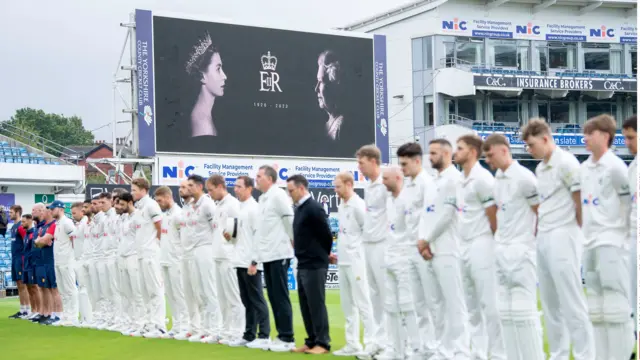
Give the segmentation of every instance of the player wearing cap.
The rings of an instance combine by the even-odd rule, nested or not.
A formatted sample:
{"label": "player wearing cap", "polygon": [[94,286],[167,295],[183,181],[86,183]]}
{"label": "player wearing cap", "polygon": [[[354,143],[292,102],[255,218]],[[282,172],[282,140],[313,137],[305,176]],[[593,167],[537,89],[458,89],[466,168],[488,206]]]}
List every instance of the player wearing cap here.
{"label": "player wearing cap", "polygon": [[132,181],[131,188],[131,193],[135,201],[136,210],[133,215],[136,232],[135,242],[140,263],[140,270],[142,282],[142,291],[146,312],[144,333],[137,332],[130,334],[134,336],[143,336],[147,338],[160,338],[165,336],[166,332],[165,319],[166,311],[163,285],[159,259],[160,251],[160,243],[162,224],[162,212],[159,206],[148,194],[151,185],[146,179],[137,178]]}
{"label": "player wearing cap", "polygon": [[37,283],[42,292],[44,321],[43,319],[40,324],[51,325],[59,321],[62,310],[62,306],[59,291],[58,293],[54,262],[54,248],[56,221],[53,216],[51,207],[48,207],[42,211],[42,225],[38,227],[37,237],[34,242],[34,245],[42,249],[40,260],[36,264],[35,275]]}
{"label": "player wearing cap", "polygon": [[437,348],[435,358],[441,359],[468,358],[470,353],[469,344],[469,334],[466,325],[468,315],[464,295],[460,265],[460,255],[456,213],[457,209],[456,192],[462,176],[452,163],[452,145],[446,139],[434,139],[429,144],[429,158],[432,168],[436,170],[435,185],[424,188],[424,197],[422,211],[423,216],[418,233],[418,249],[427,262],[426,272],[433,286],[428,305],[431,309],[435,329]]}
{"label": "player wearing cap", "polygon": [[242,338],[245,323],[244,314],[245,310],[240,297],[237,276],[231,264],[231,257],[234,251],[234,244],[224,238],[223,231],[228,218],[237,218],[239,214],[239,201],[227,192],[225,179],[220,175],[213,175],[207,180],[206,185],[209,194],[216,203],[215,219],[217,224],[213,234],[213,241],[217,290],[222,317],[222,328],[219,333],[221,338],[219,342],[226,345]]}
{"label": "player wearing cap", "polygon": [[536,168],[540,201],[536,236],[538,285],[545,321],[544,321],[551,359],[568,359],[570,355],[570,346],[573,345],[573,355],[576,360],[596,359],[592,326],[590,322],[580,274],[580,267],[584,237],[580,229],[582,218],[580,188],[580,163],[571,153],[556,147],[549,125],[542,119],[531,119],[523,128],[521,136],[527,146],[527,150],[534,158],[542,160]]}
{"label": "player wearing cap", "polygon": [[631,201],[629,221],[629,237],[631,245],[630,258],[630,289],[631,287],[630,304],[634,321],[634,331],[637,332],[637,315],[636,313],[638,304],[637,295],[637,236],[638,232],[637,221],[637,142],[637,116],[633,115],[624,122],[622,127],[622,131],[625,138],[625,143],[629,151],[634,157],[634,158],[628,169],[628,179],[631,196]]}
{"label": "player wearing cap", "polygon": [[160,261],[162,274],[164,281],[166,295],[171,311],[173,319],[172,324],[172,328],[167,335],[172,338],[188,330],[188,317],[183,287],[181,265],[183,254],[183,249],[180,236],[180,222],[182,218],[182,210],[173,200],[173,194],[170,188],[164,186],[157,189],[154,194],[154,198],[163,212]]}
{"label": "player wearing cap", "polygon": [[341,172],[336,177],[334,181],[335,190],[341,200],[338,210],[338,216],[340,228],[337,244],[337,254],[331,254],[330,261],[339,265],[339,284],[341,304],[345,319],[345,334],[346,342],[345,347],[333,353],[338,356],[354,356],[363,354],[363,348],[360,342],[360,319],[364,326],[364,343],[367,348],[371,348],[376,330],[372,311],[366,272],[366,266],[362,244],[366,206],[364,200],[353,191],[354,181],[353,175],[349,172]]}
{"label": "player wearing cap", "polygon": [[482,151],[482,140],[476,135],[465,135],[458,138],[455,160],[463,169],[464,177],[458,187],[457,201],[458,205],[459,232],[461,240],[463,281],[471,331],[471,344],[473,356],[480,359],[490,358],[494,360],[505,360],[506,356],[501,324],[497,307],[497,282],[495,269],[494,236],[496,229],[496,215],[497,209],[493,195],[494,179],[490,172],[481,166],[478,160]]}
{"label": "player wearing cap", "polygon": [[219,334],[214,333],[219,321],[219,308],[215,278],[213,270],[213,248],[212,239],[216,224],[214,218],[216,206],[212,199],[204,194],[204,185],[205,181],[201,176],[193,175],[188,178],[188,193],[193,199],[190,205],[182,212],[186,212],[185,218],[186,226],[181,230],[186,232],[187,236],[183,238],[185,248],[184,259],[184,284],[190,314],[195,304],[199,313],[190,315],[190,342],[199,342],[203,340],[217,343]]}
{"label": "player wearing cap", "polygon": [[55,277],[59,286],[58,290],[61,298],[62,308],[61,321],[55,324],[57,326],[78,326],[78,293],[76,283],[74,246],[72,236],[76,229],[72,220],[65,215],[65,204],[59,200],[56,200],[49,205],[55,222],[54,238],[55,244],[53,248]]}
{"label": "player wearing cap", "polygon": [[483,147],[487,163],[492,169],[497,170],[494,191],[494,196],[498,208],[497,217],[497,230],[495,235],[496,247],[496,261],[498,277],[498,303],[508,359],[543,360],[545,356],[543,349],[542,332],[537,305],[537,289],[535,247],[535,230],[536,216],[539,200],[535,175],[529,170],[512,159],[507,138],[500,134],[492,134],[484,140]]}
{"label": "player wearing cap", "polygon": [[93,318],[91,303],[89,298],[88,289],[89,276],[85,262],[85,250],[87,242],[90,240],[88,225],[89,218],[91,214],[87,215],[84,202],[78,202],[71,205],[71,213],[75,229],[71,237],[72,239],[75,262],[75,270],[78,292],[79,326],[82,327],[92,322]]}
{"label": "player wearing cap", "polygon": [[365,192],[366,215],[364,228],[363,245],[369,291],[376,329],[375,340],[369,348],[365,348],[365,353],[373,356],[383,349],[388,342],[388,338],[384,323],[385,289],[385,270],[378,264],[383,264],[389,240],[389,217],[387,213],[391,201],[387,189],[382,183],[381,164],[381,152],[375,145],[367,145],[360,148],[356,154],[359,169],[362,174],[369,179]]}
{"label": "player wearing cap", "polygon": [[14,222],[14,223],[11,229],[11,257],[12,261],[11,265],[11,279],[17,283],[19,300],[20,300],[20,310],[8,318],[17,319],[30,314],[29,296],[27,288],[25,283],[23,283],[24,262],[24,242],[26,231],[22,225],[21,221],[22,215],[22,207],[19,205],[11,205],[9,213],[10,220]]}
{"label": "player wearing cap", "polygon": [[616,134],[616,121],[609,115],[600,115],[588,120],[584,126],[584,130],[586,149],[592,153],[587,160],[581,164],[580,175],[583,222],[582,229],[586,238],[583,260],[583,265],[589,314],[593,328],[595,341],[596,359],[627,359],[632,352],[634,344],[632,319],[628,316],[631,312],[629,304],[629,276],[627,256],[629,250],[627,217],[630,199],[628,170],[624,162],[610,150]]}

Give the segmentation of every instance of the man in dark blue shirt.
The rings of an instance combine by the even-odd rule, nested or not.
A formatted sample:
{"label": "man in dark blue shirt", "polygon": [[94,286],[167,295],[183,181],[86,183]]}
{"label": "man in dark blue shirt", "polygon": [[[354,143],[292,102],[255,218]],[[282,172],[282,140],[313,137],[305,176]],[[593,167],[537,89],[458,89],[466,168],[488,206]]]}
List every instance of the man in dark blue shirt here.
{"label": "man in dark blue shirt", "polygon": [[36,279],[42,295],[43,311],[44,318],[39,322],[44,325],[51,325],[59,320],[58,312],[61,312],[61,304],[57,290],[54,263],[54,255],[53,251],[56,222],[52,215],[52,207],[48,207],[42,211],[42,221],[38,228],[37,237],[33,245],[41,249],[41,255],[39,259],[36,263],[35,271]]}
{"label": "man in dark blue shirt", "polygon": [[30,240],[24,249],[28,249],[28,254],[26,251],[27,266],[25,271],[28,277],[28,286],[30,290],[30,296],[33,315],[29,320],[36,322],[42,322],[46,320],[44,316],[45,309],[45,305],[43,297],[43,291],[38,285],[36,274],[36,269],[38,265],[42,266],[42,252],[41,248],[37,247],[35,243],[39,235],[41,227],[45,225],[45,221],[43,219],[46,208],[43,203],[38,203],[32,208],[33,222],[33,233],[30,237]]}
{"label": "man in dark blue shirt", "polygon": [[31,320],[38,317],[40,308],[40,295],[39,290],[35,282],[35,266],[32,260],[32,250],[35,231],[35,220],[29,213],[22,216],[21,225],[25,230],[25,235],[23,239],[23,251],[24,257],[22,277],[22,281],[27,288],[29,298],[31,307],[31,313],[24,318]]}
{"label": "man in dark blue shirt", "polygon": [[11,229],[11,257],[12,261],[11,272],[12,280],[17,283],[20,305],[20,310],[9,318],[15,319],[20,318],[29,314],[30,310],[28,291],[26,285],[23,281],[24,261],[24,240],[26,233],[21,221],[22,215],[22,207],[19,205],[13,205],[10,209],[9,215],[14,224]]}

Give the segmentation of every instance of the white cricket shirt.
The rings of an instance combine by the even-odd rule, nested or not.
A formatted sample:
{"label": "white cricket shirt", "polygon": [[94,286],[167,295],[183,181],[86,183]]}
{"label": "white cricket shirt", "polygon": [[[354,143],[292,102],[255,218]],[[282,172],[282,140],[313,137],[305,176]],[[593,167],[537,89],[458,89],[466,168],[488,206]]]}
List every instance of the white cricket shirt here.
{"label": "white cricket shirt", "polygon": [[580,182],[580,165],[577,159],[570,153],[556,146],[547,164],[543,161],[538,164],[536,168],[536,174],[538,182],[538,191],[540,198],[540,204],[538,210],[538,232],[545,232],[567,225],[576,224],[576,215],[575,206],[572,196],[573,192],[580,191],[581,187]]}
{"label": "white cricket shirt", "polygon": [[[423,211],[424,215],[419,228],[418,240],[424,240],[428,241],[433,254],[459,256],[459,237],[457,231],[457,219],[456,215],[457,209],[457,190],[462,178],[461,174],[452,164],[448,168],[437,174],[434,180],[434,186],[427,187],[424,192]],[[437,227],[442,227],[439,235],[433,234]]]}
{"label": "white cricket shirt", "polygon": [[366,243],[373,243],[385,241],[389,235],[389,230],[390,218],[387,213],[391,203],[390,195],[382,181],[382,172],[377,179],[369,182],[365,190],[364,199],[366,206],[366,212],[363,241]]}
{"label": "white cricket shirt", "polygon": [[106,236],[105,225],[107,219],[105,212],[99,212],[94,215],[92,223],[93,223],[92,230],[93,257],[93,258],[98,259],[102,259],[106,257],[106,247],[107,245],[105,239]]}
{"label": "white cricket shirt", "polygon": [[492,231],[490,225],[488,217],[486,216],[485,209],[495,205],[493,190],[495,181],[490,172],[477,162],[475,163],[467,177],[463,177],[458,189],[457,198],[458,207],[459,233],[462,241],[470,241],[484,235],[492,235]]}
{"label": "white cricket shirt", "polygon": [[199,200],[186,209],[186,235],[184,239],[184,247],[185,255],[201,246],[208,246],[212,245],[215,221],[214,217],[216,205],[210,197],[202,195]]}
{"label": "white cricket shirt", "polygon": [[117,256],[118,252],[118,248],[120,239],[118,235],[119,229],[119,215],[116,214],[115,208],[111,207],[106,213],[106,220],[104,224],[104,228],[106,235],[106,244],[105,249],[107,257],[113,257]]}
{"label": "white cricket shirt", "polygon": [[427,188],[435,188],[435,183],[433,179],[425,170],[421,170],[419,174],[413,179],[409,177],[405,179],[403,191],[405,194],[407,201],[408,212],[407,216],[408,236],[413,240],[414,244],[417,242],[419,234],[420,222],[423,221],[425,207],[424,206],[425,192]]}
{"label": "white cricket shirt", "polygon": [[79,222],[74,222],[75,229],[71,236],[73,242],[74,256],[76,261],[84,260],[87,241],[90,237],[88,225],[88,219],[85,215]]}
{"label": "white cricket shirt", "polygon": [[514,160],[510,166],[505,171],[499,170],[496,173],[494,192],[495,201],[497,206],[497,230],[495,236],[495,241],[499,243],[517,243],[526,242],[531,243],[535,241],[535,233],[536,215],[531,206],[539,205],[539,196],[537,188],[537,181],[534,174],[529,170]]}
{"label": "white cricket shirt", "polygon": [[337,245],[338,265],[343,266],[352,265],[354,261],[364,261],[364,257],[362,245],[364,231],[366,212],[366,206],[365,202],[358,194],[354,192],[348,201],[342,201],[338,207],[338,219],[339,231]]}
{"label": "white cricket shirt", "polygon": [[294,250],[291,242],[293,238],[293,208],[292,201],[283,189],[274,185],[261,195],[258,202],[259,208],[259,218],[256,235],[256,251],[254,254],[258,258],[253,260],[259,263],[264,263],[279,260],[290,259],[294,257]]}
{"label": "white cricket shirt", "polygon": [[[246,201],[239,203],[239,213],[237,218],[236,231],[236,237],[231,239],[235,243],[232,261],[232,266],[236,268],[249,268],[252,261],[256,259],[255,251],[255,234],[257,229],[259,218],[259,206],[257,202],[253,197],[249,197]],[[263,267],[260,262],[256,268],[261,271]]]}
{"label": "white cricket shirt", "polygon": [[224,228],[228,218],[237,218],[239,215],[240,202],[230,194],[226,194],[219,202],[218,200],[214,215],[215,223],[215,228],[213,233],[214,259],[221,260],[229,260],[232,258],[234,250],[234,244],[231,242],[226,240],[223,235]]}
{"label": "white cricket shirt", "polygon": [[135,241],[137,254],[139,258],[154,258],[158,256],[160,247],[155,223],[162,221],[162,211],[157,203],[147,195],[135,203],[136,210],[133,215],[136,228],[136,236]]}
{"label": "white cricket shirt", "polygon": [[637,155],[630,165],[628,169],[628,174],[630,193],[632,194],[631,199],[630,215],[629,228],[629,237],[635,241],[637,237],[637,200]]}
{"label": "white cricket shirt", "polygon": [[630,193],[628,179],[628,170],[624,162],[609,149],[596,163],[592,155],[581,164],[580,175],[583,223],[582,228],[586,240],[585,249],[591,249],[602,245],[627,246],[628,223],[627,216],[629,209]]}
{"label": "white cricket shirt", "polygon": [[193,208],[191,200],[183,204],[179,223],[180,227],[180,237],[182,245],[183,253],[184,256],[184,250],[188,244],[190,240],[189,236],[189,232],[190,228],[187,227],[187,214],[191,212]]}
{"label": "white cricket shirt", "polygon": [[121,217],[119,224],[120,228],[120,240],[118,250],[118,255],[121,257],[127,257],[137,255],[137,247],[135,242],[136,240],[136,225],[134,221],[134,214],[124,213]]}
{"label": "white cricket shirt", "polygon": [[161,241],[160,242],[161,247],[160,264],[167,266],[174,266],[179,264],[183,256],[183,249],[180,234],[180,224],[182,216],[182,210],[175,202],[172,207],[163,213]]}
{"label": "white cricket shirt", "polygon": [[60,219],[56,221],[56,225],[54,235],[54,244],[53,248],[55,265],[69,265],[75,261],[75,255],[71,238],[72,235],[76,229],[71,219],[63,215]]}
{"label": "white cricket shirt", "polygon": [[409,199],[406,192],[402,190],[398,197],[391,196],[391,200],[392,206],[389,210],[389,215],[391,220],[389,228],[390,234],[390,241],[387,250],[387,259],[393,262],[407,260],[412,253],[417,253],[416,241],[409,236],[410,231],[408,227],[407,220],[409,212]]}

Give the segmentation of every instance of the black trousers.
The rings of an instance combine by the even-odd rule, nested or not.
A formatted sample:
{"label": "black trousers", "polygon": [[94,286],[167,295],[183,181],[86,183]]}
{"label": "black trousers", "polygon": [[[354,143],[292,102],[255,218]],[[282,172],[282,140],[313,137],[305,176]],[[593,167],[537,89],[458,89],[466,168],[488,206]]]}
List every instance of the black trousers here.
{"label": "black trousers", "polygon": [[262,279],[262,271],[258,271],[256,275],[252,276],[248,275],[247,268],[237,268],[237,274],[241,300],[245,308],[245,331],[242,339],[252,342],[256,337],[256,328],[258,328],[258,338],[263,339],[268,339],[270,335],[270,327],[268,306],[264,297]]}
{"label": "black trousers", "polygon": [[326,267],[321,269],[298,269],[297,276],[297,281],[301,313],[306,331],[308,336],[305,340],[305,345],[312,349],[315,346],[320,346],[330,351],[330,346],[329,323],[325,300],[325,286],[327,271]]}
{"label": "black trousers", "polygon": [[281,341],[288,342],[294,342],[293,320],[292,307],[289,295],[288,282],[288,271],[290,264],[290,259],[284,259],[263,263],[265,283],[270,304],[273,312],[276,328],[278,332],[278,337]]}

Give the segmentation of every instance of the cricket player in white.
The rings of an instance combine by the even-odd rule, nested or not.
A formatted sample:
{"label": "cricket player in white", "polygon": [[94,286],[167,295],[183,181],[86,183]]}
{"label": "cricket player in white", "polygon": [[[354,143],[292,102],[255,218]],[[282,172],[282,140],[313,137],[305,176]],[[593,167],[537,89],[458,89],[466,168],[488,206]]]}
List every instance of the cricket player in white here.
{"label": "cricket player in white", "polygon": [[432,298],[430,304],[436,336],[437,352],[432,359],[468,359],[470,355],[469,333],[466,326],[468,315],[464,295],[460,265],[460,255],[456,213],[457,209],[456,194],[458,185],[461,181],[462,175],[452,164],[452,146],[446,139],[433,139],[429,145],[429,158],[432,168],[436,170],[435,185],[425,188],[422,212],[424,216],[420,224],[418,236],[418,250],[427,261],[427,273],[433,286]]}
{"label": "cricket player in white", "polygon": [[118,240],[115,235],[116,222],[117,216],[112,206],[112,197],[110,193],[101,193],[99,197],[101,205],[101,213],[100,220],[102,232],[100,239],[99,275],[100,279],[101,293],[103,294],[105,307],[104,318],[104,322],[97,328],[100,330],[108,329],[113,331],[120,314],[120,298],[117,283],[119,275],[116,258],[116,253]]}
{"label": "cricket player in white", "polygon": [[498,277],[498,303],[508,359],[537,360],[545,359],[543,347],[542,332],[537,305],[537,285],[535,236],[536,216],[539,200],[535,175],[512,158],[507,138],[500,134],[493,134],[485,139],[483,146],[487,164],[493,169],[497,169],[494,190],[494,195],[497,207],[497,230],[495,235],[496,247],[496,262]]}
{"label": "cricket player in white", "polygon": [[637,221],[637,129],[637,117],[635,114],[623,122],[622,131],[625,138],[625,143],[630,153],[635,156],[628,169],[628,179],[631,196],[629,231],[629,237],[631,245],[630,256],[630,289],[631,287],[630,304],[634,321],[634,331],[637,335],[637,326],[638,322],[637,315],[638,300],[637,295],[637,274],[638,270],[637,261],[637,236],[638,232]]}
{"label": "cricket player in white", "polygon": [[420,359],[424,357],[419,354],[421,344],[420,333],[418,326],[412,286],[417,280],[418,275],[412,268],[410,260],[417,252],[416,247],[416,240],[411,237],[407,221],[411,200],[408,193],[402,190],[403,184],[403,174],[396,166],[384,170],[382,175],[384,186],[391,192],[392,200],[392,207],[389,214],[391,219],[389,244],[384,255],[384,262],[375,265],[385,269],[386,273],[385,298],[385,309],[387,321],[388,333],[391,338],[391,344],[382,353],[375,356],[375,360],[383,360]]}
{"label": "cricket player in white", "polygon": [[482,140],[476,135],[465,135],[458,138],[455,160],[463,168],[464,176],[459,186],[457,195],[459,228],[463,266],[462,271],[470,325],[472,354],[479,360],[490,358],[494,360],[502,360],[506,359],[502,328],[497,306],[497,282],[495,269],[494,234],[496,230],[496,207],[493,194],[494,180],[490,172],[481,166],[478,160],[482,151]]}
{"label": "cricket player in white", "polygon": [[595,340],[596,359],[628,359],[632,352],[634,344],[633,325],[630,316],[628,256],[628,214],[630,197],[627,167],[622,159],[615,155],[610,149],[616,135],[616,122],[610,115],[600,115],[588,120],[584,126],[584,131],[586,148],[592,155],[581,164],[580,175],[583,222],[582,229],[586,238],[583,261],[583,268],[587,293],[587,303]]}
{"label": "cricket player in white", "polygon": [[549,125],[542,119],[531,119],[522,130],[522,138],[526,143],[528,152],[535,158],[542,160],[536,168],[540,200],[536,238],[537,254],[538,287],[544,315],[544,322],[548,340],[550,360],[568,360],[572,342],[574,359],[579,360],[596,360],[592,326],[590,322],[580,274],[580,263],[584,241],[584,237],[580,229],[582,219],[580,189],[580,165],[577,159],[568,152],[556,147]]}
{"label": "cricket player in white", "polygon": [[91,239],[90,229],[88,225],[89,219],[92,216],[90,208],[90,204],[80,202],[72,204],[71,211],[73,219],[75,223],[75,230],[72,236],[75,260],[75,270],[78,287],[79,319],[79,326],[83,326],[93,321],[92,309],[88,291],[89,283],[89,276],[85,254],[88,243]]}
{"label": "cricket player in white", "polygon": [[115,206],[117,211],[120,215],[119,230],[120,238],[118,252],[120,275],[120,288],[122,296],[124,309],[126,313],[125,322],[122,326],[122,335],[128,336],[134,333],[140,333],[144,331],[145,307],[143,304],[143,300],[141,284],[140,265],[135,242],[136,238],[136,226],[133,215],[135,210],[133,196],[129,193],[124,193],[119,195]]}
{"label": "cricket player in white", "polygon": [[135,201],[136,210],[133,214],[136,231],[135,242],[140,263],[140,271],[141,275],[143,300],[146,307],[145,330],[141,335],[138,331],[131,336],[143,336],[147,338],[157,338],[164,337],[166,333],[165,318],[166,313],[164,291],[159,260],[162,219],[162,212],[159,206],[148,194],[150,184],[146,179],[138,178],[132,181],[131,188],[131,193]]}
{"label": "cricket player in white", "polygon": [[104,249],[105,242],[103,242],[104,229],[104,223],[106,220],[106,215],[102,210],[102,201],[99,197],[101,194],[92,199],[92,210],[94,214],[92,221],[91,229],[92,239],[89,251],[88,261],[89,265],[90,281],[90,285],[95,303],[93,304],[94,314],[94,322],[92,325],[93,328],[106,328],[107,311],[108,307],[106,303],[107,299],[103,290],[101,273],[103,273]]}
{"label": "cricket player in white", "polygon": [[243,337],[245,318],[244,314],[245,310],[240,297],[238,281],[235,270],[231,264],[231,258],[234,251],[234,244],[224,238],[223,233],[228,218],[238,218],[240,204],[237,199],[227,192],[225,179],[220,175],[213,175],[205,182],[209,194],[216,203],[215,221],[216,225],[213,235],[213,255],[215,260],[214,265],[218,295],[222,319],[222,327],[219,332],[221,344],[227,345]]}
{"label": "cricket player in white", "polygon": [[112,191],[111,203],[113,207],[109,210],[114,213],[112,221],[111,239],[109,253],[113,260],[114,272],[112,284],[114,295],[116,305],[113,324],[106,330],[120,332],[130,329],[131,320],[129,319],[128,312],[130,302],[123,290],[121,286],[122,272],[126,265],[122,262],[122,257],[119,256],[119,248],[121,240],[123,236],[122,217],[122,209],[118,210],[119,196],[128,192],[123,188],[117,188]]}
{"label": "cricket player in white", "polygon": [[64,203],[56,199],[49,207],[52,209],[52,215],[56,220],[56,224],[54,236],[55,245],[53,249],[54,253],[55,269],[56,280],[62,303],[63,312],[61,316],[60,326],[77,326],[78,322],[78,294],[76,285],[75,262],[75,256],[73,248],[73,242],[71,237],[75,230],[75,227],[72,220],[65,215],[64,210]]}
{"label": "cricket player in white", "polygon": [[384,324],[385,284],[386,271],[378,264],[383,264],[389,240],[389,219],[387,213],[389,207],[390,197],[386,188],[382,182],[381,166],[381,152],[375,145],[367,145],[360,148],[356,154],[359,169],[362,174],[369,179],[364,198],[366,206],[366,211],[363,240],[363,245],[369,291],[376,328],[375,340],[369,348],[365,348],[365,354],[374,355],[381,351],[388,343],[388,339]]}
{"label": "cricket player in white", "polygon": [[337,244],[339,253],[330,255],[330,262],[339,264],[339,277],[340,301],[345,318],[345,333],[346,343],[345,347],[333,353],[338,356],[353,356],[361,354],[363,350],[360,340],[360,319],[364,326],[364,340],[365,346],[370,348],[375,340],[376,325],[373,316],[366,271],[366,267],[362,245],[366,207],[363,199],[353,191],[355,177],[349,172],[342,172],[337,175],[334,181],[335,190],[341,200],[338,210],[338,216],[340,229]]}
{"label": "cricket player in white", "polygon": [[[204,179],[197,175],[191,175],[188,180],[188,190],[193,199],[190,206],[182,210],[186,213],[186,227],[181,229],[188,232],[184,240],[184,284],[187,304],[190,314],[190,342],[217,343],[220,335],[214,332],[217,331],[219,319],[219,305],[217,295],[216,280],[214,271],[213,238],[213,233],[215,229],[215,214],[216,206],[212,199],[204,194]],[[198,316],[191,313],[193,308],[198,308]]]}
{"label": "cricket player in white", "polygon": [[172,318],[172,329],[167,335],[172,338],[181,333],[188,331],[188,316],[183,287],[181,265],[183,254],[183,248],[179,231],[182,218],[182,210],[173,200],[173,194],[170,188],[166,187],[159,187],[154,194],[155,200],[163,211],[162,231],[161,240],[161,254],[160,258],[161,270],[163,276],[166,295],[171,309]]}

